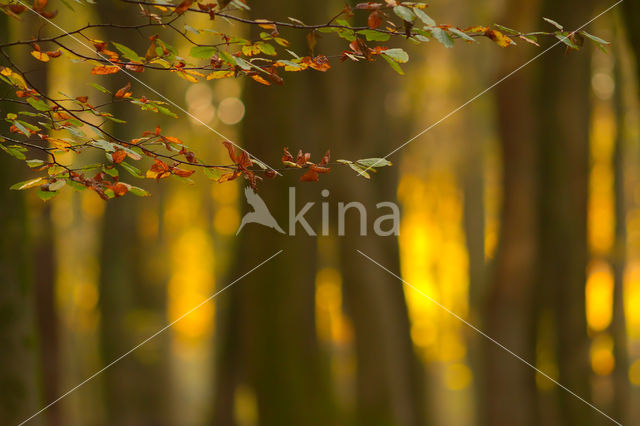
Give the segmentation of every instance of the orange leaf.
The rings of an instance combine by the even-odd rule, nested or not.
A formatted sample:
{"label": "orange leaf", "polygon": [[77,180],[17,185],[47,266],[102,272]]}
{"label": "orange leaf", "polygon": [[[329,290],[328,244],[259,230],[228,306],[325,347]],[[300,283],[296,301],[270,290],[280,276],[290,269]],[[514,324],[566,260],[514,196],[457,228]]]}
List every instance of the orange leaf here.
{"label": "orange leaf", "polygon": [[250,77],[256,81],[264,85],[266,85],[268,86],[272,84],[269,82],[261,76],[256,74],[257,75],[251,75]]}
{"label": "orange leaf", "polygon": [[254,22],[257,23],[260,28],[272,30],[276,29],[276,27],[271,21],[264,19],[255,19]]}
{"label": "orange leaf", "polygon": [[116,164],[121,162],[125,159],[127,155],[125,151],[123,150],[117,150],[111,154],[112,160]]}
{"label": "orange leaf", "polygon": [[95,67],[91,70],[91,74],[96,75],[104,75],[117,73],[120,69],[118,66],[117,66],[100,65]]}
{"label": "orange leaf", "polygon": [[319,176],[317,172],[311,168],[309,168],[307,172],[303,175],[301,176],[300,181],[317,181],[319,180]]}
{"label": "orange leaf", "polygon": [[174,168],[171,169],[171,173],[178,176],[183,177],[188,177],[192,175],[195,171],[196,170],[186,170],[174,167]]}
{"label": "orange leaf", "polygon": [[60,49],[58,49],[54,51],[47,51],[46,54],[51,58],[56,58],[62,55]]}
{"label": "orange leaf", "polygon": [[33,2],[33,6],[32,6],[35,11],[40,11],[45,8],[49,0],[34,0]]}
{"label": "orange leaf", "polygon": [[125,184],[121,183],[116,183],[116,184],[111,187],[111,188],[114,193],[116,197],[120,197],[124,195],[128,192],[128,188]]}
{"label": "orange leaf", "polygon": [[127,98],[131,96],[132,94],[129,90],[131,87],[131,83],[129,82],[128,81],[127,85],[117,90],[114,96],[117,98]]}
{"label": "orange leaf", "polygon": [[175,137],[171,136],[165,136],[167,137],[162,137],[166,140],[173,143],[178,144],[183,144],[183,142],[179,139]]}
{"label": "orange leaf", "polygon": [[184,13],[190,7],[194,1],[195,0],[185,0],[177,6],[174,11],[175,11],[175,13],[180,15]]}

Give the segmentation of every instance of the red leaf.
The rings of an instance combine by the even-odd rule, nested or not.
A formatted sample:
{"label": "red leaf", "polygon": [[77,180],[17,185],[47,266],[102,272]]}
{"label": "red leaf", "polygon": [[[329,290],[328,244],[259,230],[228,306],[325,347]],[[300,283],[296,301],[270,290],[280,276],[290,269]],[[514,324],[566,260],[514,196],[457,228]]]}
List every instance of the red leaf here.
{"label": "red leaf", "polygon": [[195,1],[193,0],[184,0],[183,2],[178,5],[179,6],[174,9],[175,13],[180,15],[184,13],[192,4]]}
{"label": "red leaf", "polygon": [[369,28],[374,29],[378,28],[382,23],[382,19],[381,15],[379,11],[376,10],[369,14],[368,19],[368,24]]}
{"label": "red leaf", "polygon": [[311,168],[309,168],[305,174],[301,176],[300,181],[314,181],[314,182],[319,180],[319,176],[317,172]]}
{"label": "red leaf", "polygon": [[186,170],[174,167],[175,168],[171,168],[171,173],[178,176],[183,177],[188,177],[192,175],[195,171],[196,170]]}

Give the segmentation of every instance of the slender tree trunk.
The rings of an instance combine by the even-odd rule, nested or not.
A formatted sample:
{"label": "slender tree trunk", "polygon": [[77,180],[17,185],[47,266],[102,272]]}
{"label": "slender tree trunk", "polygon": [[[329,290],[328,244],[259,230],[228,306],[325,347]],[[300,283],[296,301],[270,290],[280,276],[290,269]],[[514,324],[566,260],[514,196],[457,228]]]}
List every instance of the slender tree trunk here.
{"label": "slender tree trunk", "polygon": [[[133,347],[148,335],[149,331],[135,332],[141,329],[140,316],[166,312],[166,287],[161,283],[153,282],[144,272],[145,259],[150,250],[144,246],[138,227],[138,218],[140,201],[133,196],[112,200],[106,206],[103,220],[102,243],[100,257],[99,306],[101,317],[99,329],[101,358],[105,364],[115,359]],[[139,350],[148,352],[145,360],[135,353],[123,359],[103,374],[104,396],[107,417],[109,424],[132,425],[144,423],[161,425],[169,423],[168,386],[168,338],[166,334],[159,336]],[[137,21],[135,15],[128,16],[132,8],[121,2],[98,2],[101,22],[133,23]],[[126,125],[114,125],[112,131],[115,136],[126,140],[135,137],[151,126],[143,123],[130,123]],[[133,37],[126,45],[138,51],[144,51],[148,46],[148,40],[132,32]],[[117,117],[126,118],[132,110],[124,103],[115,103],[111,111]],[[108,86],[113,93],[124,85],[127,80],[111,80]],[[166,321],[159,321],[149,329],[154,331],[162,326]],[[118,39],[117,32],[107,35],[107,39]],[[136,322],[134,314],[139,314]]]}
{"label": "slender tree trunk", "polygon": [[[587,217],[590,99],[590,49],[566,54],[557,47],[542,60],[538,82],[539,108],[536,113],[540,118],[539,145],[541,149],[540,166],[540,262],[539,285],[549,288],[555,318],[556,352],[559,373],[558,381],[585,399],[590,400],[590,386],[589,339],[587,335],[585,304],[586,265],[588,260],[587,245]],[[577,0],[561,2],[544,0],[541,15],[553,17],[569,28],[577,27],[590,19],[591,3]],[[590,425],[594,411],[568,392],[557,390],[557,394],[562,424]]]}
{"label": "slender tree trunk", "polygon": [[[17,424],[26,419],[36,411],[40,402],[39,388],[38,347],[35,316],[35,294],[32,270],[38,265],[33,260],[31,233],[27,217],[24,192],[8,190],[11,185],[27,177],[24,164],[3,153],[0,157],[0,226],[2,230],[2,237],[0,241],[0,274],[1,278],[0,295],[0,424]],[[3,14],[0,17],[0,39],[6,41],[10,39],[11,31],[10,18]],[[16,112],[13,107],[4,107],[2,113]]]}
{"label": "slender tree trunk", "polygon": [[[488,334],[521,357],[531,361],[535,359],[535,342],[533,301],[538,232],[537,201],[538,186],[536,180],[538,157],[533,106],[532,69],[528,68],[504,81],[496,90],[497,110],[503,165],[503,203],[499,244],[493,266],[493,274],[485,306],[485,326]],[[485,341],[485,368],[484,375],[486,406],[486,424],[494,426],[507,425],[530,425],[535,423],[535,384],[533,371],[490,341]],[[509,2],[505,20],[517,27],[526,28],[537,13],[535,2],[519,3]],[[507,56],[500,66],[500,76],[508,73],[528,59],[531,54],[529,49],[524,48]]]}
{"label": "slender tree trunk", "polygon": [[[332,203],[361,201],[367,208],[367,236],[360,236],[360,216],[354,211],[347,212],[345,224],[346,235],[339,237],[346,311],[354,324],[357,365],[356,382],[356,425],[424,425],[426,410],[423,388],[425,379],[424,372],[415,355],[410,335],[410,327],[403,284],[360,255],[356,250],[360,250],[398,274],[400,270],[398,242],[395,236],[376,236],[372,225],[378,216],[390,212],[376,209],[377,202],[390,201],[395,202],[398,178],[396,168],[385,169],[371,182],[352,174],[350,170],[336,169],[331,192]],[[406,131],[384,111],[385,100],[394,88],[392,70],[378,64],[348,64],[336,80],[342,82],[332,90],[340,92],[331,98],[332,104],[339,106],[334,109],[334,119],[338,124],[332,139],[349,141],[335,148],[336,158],[358,159],[370,155],[385,155],[401,141]]]}
{"label": "slender tree trunk", "polygon": [[[282,254],[239,282],[225,294],[224,311],[227,316],[221,324],[225,325],[218,344],[217,382],[214,424],[232,424],[232,404],[235,387],[241,382],[248,384],[256,395],[259,424],[264,425],[278,425],[291,424],[320,425],[335,424],[327,359],[317,343],[315,321],[316,238],[309,236],[298,226],[295,236],[280,235],[276,231],[255,225],[248,225],[239,235],[235,276],[240,276],[279,250],[285,250]],[[264,87],[251,81],[247,83],[244,96],[246,109],[243,130],[246,149],[256,156],[272,163],[281,156],[282,147],[303,148],[319,160],[322,154],[319,147],[326,146],[321,131],[324,113],[312,90],[322,76],[309,73],[288,74],[285,87]],[[288,175],[260,186],[260,194],[281,226],[286,230],[286,218],[289,213],[288,186],[296,187],[296,212],[307,200],[320,198],[317,185],[298,182],[299,176]],[[324,4],[318,1],[308,4],[282,0],[282,1],[252,4],[252,16],[293,16],[311,19],[324,12]],[[305,43],[303,33],[290,36],[289,40],[299,45]],[[315,230],[313,214],[307,214],[307,218]]]}
{"label": "slender tree trunk", "polygon": [[619,55],[621,49],[617,48],[613,51],[616,56],[614,69],[616,85],[613,102],[616,116],[616,137],[613,156],[615,207],[615,238],[612,263],[614,275],[613,304],[613,314],[610,329],[614,342],[614,352],[615,366],[613,374],[614,390],[614,410],[613,415],[624,424],[629,414],[629,399],[630,393],[628,377],[629,360],[627,347],[628,343],[627,338],[626,323],[624,307],[624,275],[626,263],[626,213],[625,190],[625,146],[626,140],[624,136],[625,121],[624,116],[624,103],[622,93],[623,81],[622,83]]}

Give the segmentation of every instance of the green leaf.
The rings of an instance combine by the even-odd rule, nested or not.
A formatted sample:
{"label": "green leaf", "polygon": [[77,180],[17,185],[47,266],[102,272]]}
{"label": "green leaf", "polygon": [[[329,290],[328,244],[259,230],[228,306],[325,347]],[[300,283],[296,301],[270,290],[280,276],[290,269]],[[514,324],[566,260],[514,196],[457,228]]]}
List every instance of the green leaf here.
{"label": "green leaf", "polygon": [[476,40],[468,35],[464,32],[454,27],[450,27],[448,30],[452,33],[456,35],[465,40],[473,42],[477,42]]}
{"label": "green leaf", "polygon": [[102,149],[107,152],[112,152],[116,150],[116,144],[115,144],[101,139],[90,142],[90,145]]}
{"label": "green leaf", "polygon": [[200,32],[196,29],[192,27],[189,25],[185,24],[184,27],[185,30],[195,34],[200,34]]}
{"label": "green leaf", "polygon": [[204,175],[210,179],[215,180],[217,181],[223,174],[222,170],[214,167],[209,168],[209,167],[204,169]]}
{"label": "green leaf", "polygon": [[143,62],[143,60],[136,52],[129,48],[128,47],[116,42],[111,43],[115,46],[117,50],[121,52],[122,56],[131,61],[138,62]]}
{"label": "green leaf", "polygon": [[191,49],[189,53],[192,57],[200,59],[207,59],[211,58],[215,54],[216,54],[218,49],[214,47],[206,46],[196,46]]}
{"label": "green leaf", "polygon": [[551,24],[560,30],[563,30],[563,26],[558,23],[555,21],[551,19],[544,17],[542,18],[547,22]]}
{"label": "green leaf", "polygon": [[134,186],[129,186],[128,189],[129,192],[137,196],[142,197],[150,196],[151,194],[147,191],[141,188]]}
{"label": "green leaf", "polygon": [[225,51],[219,51],[219,53],[218,53],[221,58],[228,63],[234,66],[237,65],[236,60],[236,58],[227,52]]}
{"label": "green leaf", "polygon": [[606,46],[610,44],[610,42],[604,40],[585,31],[581,31],[578,33],[588,38],[594,42],[604,53],[608,53]]}
{"label": "green leaf", "polygon": [[494,24],[494,26],[503,32],[508,34],[511,35],[519,35],[520,33],[520,32],[504,26],[498,24]]}
{"label": "green leaf", "polygon": [[393,10],[396,15],[405,21],[409,22],[413,22],[416,16],[412,11],[412,10],[407,7],[403,6],[396,6]]}
{"label": "green leaf", "polygon": [[18,122],[30,130],[34,131],[38,131],[41,129],[36,126],[24,121],[20,120],[16,120],[16,122]]}
{"label": "green leaf", "polygon": [[48,188],[50,192],[51,191],[57,191],[66,185],[66,180],[64,179],[58,179],[54,182],[50,183]]}
{"label": "green leaf", "polygon": [[611,43],[596,36],[589,33],[585,31],[580,31],[579,33],[584,36],[588,38],[597,43],[607,45],[611,44]]}
{"label": "green leaf", "polygon": [[367,30],[361,30],[357,33],[365,36],[367,41],[382,41],[380,42],[388,41],[390,38],[390,34],[382,32],[369,29],[365,29]]}
{"label": "green leaf", "polygon": [[45,178],[41,177],[37,177],[37,178],[32,179],[14,184],[8,189],[13,190],[22,190],[32,188],[36,186],[38,186],[46,182]]}
{"label": "green leaf", "polygon": [[447,48],[452,48],[454,44],[454,42],[450,35],[445,31],[438,27],[432,27],[431,30],[433,37],[437,39],[441,44]]}
{"label": "green leaf", "polygon": [[144,176],[140,170],[136,167],[132,165],[125,162],[123,162],[119,163],[119,165],[128,172],[128,173],[137,178],[144,178]]}
{"label": "green leaf", "polygon": [[385,61],[391,66],[394,71],[401,75],[405,75],[404,71],[402,69],[398,63],[386,55],[383,54],[382,56]]}
{"label": "green leaf", "polygon": [[34,108],[39,111],[50,111],[51,109],[47,103],[40,99],[29,97],[28,99],[27,97],[27,102]]}
{"label": "green leaf", "polygon": [[561,33],[556,33],[555,36],[557,38],[565,44],[570,48],[575,50],[579,50],[580,48],[581,47],[577,45],[566,36],[565,34]]}
{"label": "green leaf", "polygon": [[45,163],[43,160],[37,159],[29,159],[31,160],[26,160],[28,167],[33,168],[39,167]]}
{"label": "green leaf", "polygon": [[367,179],[370,179],[370,174],[363,168],[354,163],[348,163],[348,164],[352,169],[358,173],[358,175],[363,177]]}
{"label": "green leaf", "polygon": [[277,54],[275,49],[271,44],[263,42],[257,42],[256,45],[260,50],[263,53],[270,56],[274,56]]}
{"label": "green leaf", "polygon": [[422,10],[414,7],[413,11],[420,20],[426,25],[431,26],[435,26],[436,22]]}
{"label": "green leaf", "polygon": [[119,175],[117,168],[113,167],[110,168],[108,167],[103,166],[102,169],[103,172],[108,175],[112,177],[118,177]]}
{"label": "green leaf", "polygon": [[82,184],[78,182],[72,180],[68,180],[67,183],[67,185],[76,191],[82,191],[86,189],[86,187]]}
{"label": "green leaf", "polygon": [[26,158],[24,154],[20,151],[13,147],[8,147],[2,144],[0,144],[0,148],[9,154],[16,158],[20,160],[25,160]]}
{"label": "green leaf", "polygon": [[393,49],[388,49],[381,52],[384,56],[388,56],[389,57],[395,61],[400,63],[404,63],[408,62],[409,58],[408,54],[402,49],[400,48],[391,48]]}
{"label": "green leaf", "polygon": [[58,193],[57,191],[46,191],[38,190],[37,194],[39,198],[43,200],[43,201],[47,201],[55,197]]}
{"label": "green leaf", "polygon": [[239,57],[236,57],[235,60],[238,66],[244,70],[250,70],[252,67],[251,63],[250,63],[244,59]]}
{"label": "green leaf", "polygon": [[355,162],[358,164],[367,167],[372,167],[376,168],[381,167],[390,166],[393,164],[392,163],[384,158],[368,158],[364,159],[360,159]]}

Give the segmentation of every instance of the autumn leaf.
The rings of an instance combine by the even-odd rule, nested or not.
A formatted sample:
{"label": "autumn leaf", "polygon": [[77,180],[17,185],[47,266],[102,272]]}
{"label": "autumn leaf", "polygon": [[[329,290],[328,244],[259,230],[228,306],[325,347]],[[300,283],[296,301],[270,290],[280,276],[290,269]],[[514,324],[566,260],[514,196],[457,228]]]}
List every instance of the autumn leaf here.
{"label": "autumn leaf", "polygon": [[123,150],[116,150],[118,151],[114,151],[111,155],[112,159],[113,162],[117,164],[122,162],[126,157],[127,155],[125,151]]}
{"label": "autumn leaf", "polygon": [[131,83],[129,82],[128,81],[127,85],[119,89],[114,95],[117,98],[127,98],[131,96],[132,94],[129,90],[131,87]]}
{"label": "autumn leaf", "polygon": [[39,12],[40,11],[45,8],[48,2],[48,0],[34,0],[33,3],[32,7],[34,10]]}
{"label": "autumn leaf", "polygon": [[160,180],[158,179],[164,178],[171,175],[169,168],[169,166],[160,160],[154,158],[154,163],[151,167],[146,173],[147,178],[155,179]]}
{"label": "autumn leaf", "polygon": [[196,170],[186,170],[175,167],[171,168],[171,173],[180,177],[188,177],[192,175],[195,171]]}
{"label": "autumn leaf", "polygon": [[104,75],[117,73],[120,69],[118,66],[100,65],[95,67],[91,70],[91,74],[96,75]]}
{"label": "autumn leaf", "polygon": [[375,10],[375,11],[371,12],[368,17],[368,27],[372,29],[375,29],[379,27],[382,23],[382,19],[381,14],[379,11]]}
{"label": "autumn leaf", "polygon": [[314,182],[319,180],[319,176],[318,173],[311,168],[309,168],[306,173],[301,176],[300,181]]}
{"label": "autumn leaf", "polygon": [[58,49],[54,51],[48,51],[44,53],[46,53],[48,57],[52,58],[56,58],[60,56],[61,56],[62,53],[61,53],[60,49]]}
{"label": "autumn leaf", "polygon": [[254,22],[257,23],[260,28],[271,30],[275,30],[276,28],[276,26],[271,21],[264,19],[255,19]]}
{"label": "autumn leaf", "polygon": [[47,62],[51,59],[50,58],[46,53],[35,50],[31,52],[31,55],[38,60],[43,62]]}
{"label": "autumn leaf", "polygon": [[272,84],[261,76],[256,74],[250,75],[250,77],[256,81],[264,85],[266,85],[268,86]]}
{"label": "autumn leaf", "polygon": [[122,183],[115,183],[117,184],[111,186],[110,189],[114,192],[115,196],[115,197],[119,197],[123,196],[127,193],[129,189],[128,186]]}
{"label": "autumn leaf", "polygon": [[194,0],[185,0],[179,4],[174,10],[175,13],[179,15],[183,14],[185,11],[189,9],[189,7],[193,4]]}

